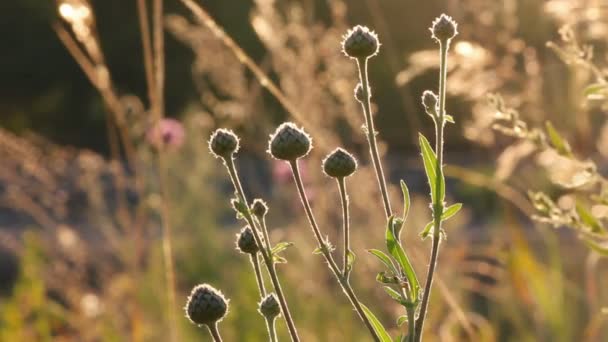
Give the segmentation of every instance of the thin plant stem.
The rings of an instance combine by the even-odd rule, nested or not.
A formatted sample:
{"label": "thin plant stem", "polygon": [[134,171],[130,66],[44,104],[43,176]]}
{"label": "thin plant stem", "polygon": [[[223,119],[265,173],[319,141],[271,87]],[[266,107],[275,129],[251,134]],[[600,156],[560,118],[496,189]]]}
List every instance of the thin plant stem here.
{"label": "thin plant stem", "polygon": [[432,245],[430,262],[428,268],[427,276],[421,304],[420,313],[416,325],[415,333],[417,342],[421,341],[424,322],[427,311],[432,287],[433,277],[435,272],[438,256],[441,237],[441,217],[443,213],[443,198],[441,198],[441,189],[440,182],[443,182],[443,131],[444,125],[446,88],[447,68],[447,53],[449,46],[449,41],[440,42],[440,69],[439,92],[439,110],[438,115],[435,121],[436,137],[436,143],[435,150],[437,157],[437,163],[436,167],[437,173],[435,203],[433,203],[433,215],[434,227],[432,239]]}
{"label": "thin plant stem", "polygon": [[216,323],[210,324],[207,325],[208,328],[210,333],[212,336],[214,342],[222,342],[222,338],[221,337],[218,329],[217,322]]}
{"label": "thin plant stem", "polygon": [[364,96],[364,101],[362,105],[364,112],[366,124],[367,137],[373,164],[382,196],[385,213],[387,218],[393,215],[384,174],[381,163],[377,146],[376,135],[377,134],[374,127],[374,122],[372,117],[370,101],[369,87],[367,67],[367,58],[361,58],[357,60],[359,75],[363,90]]}
{"label": "thin plant stem", "polygon": [[406,308],[406,312],[408,319],[408,342],[414,342],[415,340],[415,308],[411,307],[413,308]]}
{"label": "thin plant stem", "polygon": [[[282,289],[280,283],[272,256],[268,249],[261,249],[261,253],[272,283],[280,304],[282,313],[287,325],[292,341],[299,342],[300,340]],[[241,185],[232,156],[223,159],[227,169],[238,199],[249,208],[249,205]],[[262,246],[262,239],[259,235],[257,228],[256,222],[250,212],[246,211],[244,214],[245,219],[252,229],[255,241],[260,246]]]}
{"label": "thin plant stem", "polygon": [[257,283],[261,298],[264,298],[266,295],[266,290],[264,284],[263,278],[261,272],[258,257],[258,253],[254,253],[256,254],[250,254],[250,259],[253,266],[256,278]]}
{"label": "thin plant stem", "polygon": [[137,0],[137,9],[139,22],[141,33],[142,46],[144,57],[145,76],[146,78],[149,102],[152,105],[156,88],[154,84],[154,60],[151,43],[151,36],[149,22],[147,5],[146,4],[146,0]]}
{"label": "thin plant stem", "polygon": [[264,233],[265,245],[264,244],[263,248],[266,248],[268,254],[271,254],[271,244],[267,227],[265,217],[262,217],[259,223],[262,229],[263,235]]}
{"label": "thin plant stem", "polygon": [[338,281],[360,318],[368,329],[374,341],[380,341],[380,339],[362,308],[361,304],[354,292],[347,277],[342,276],[339,268],[332,256],[325,242],[324,242],[306,194],[301,177],[297,161],[290,161],[293,176],[298,192],[301,201],[303,205],[310,225],[314,235],[319,245],[319,249],[326,260],[329,267],[338,280]]}
{"label": "thin plant stem", "polygon": [[278,342],[277,336],[276,333],[276,323],[275,325],[276,319],[273,318],[271,319],[266,319],[267,328],[269,335],[269,341],[272,342]]}
{"label": "thin plant stem", "polygon": [[348,266],[348,258],[350,250],[349,218],[348,196],[346,190],[346,183],[344,177],[337,178],[340,195],[343,214],[343,266],[342,273],[347,279],[349,275]]}

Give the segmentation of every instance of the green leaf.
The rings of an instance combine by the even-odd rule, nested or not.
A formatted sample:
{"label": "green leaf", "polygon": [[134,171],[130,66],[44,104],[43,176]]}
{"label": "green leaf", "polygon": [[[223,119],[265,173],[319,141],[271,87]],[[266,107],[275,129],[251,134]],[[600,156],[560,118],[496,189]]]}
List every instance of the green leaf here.
{"label": "green leaf", "polygon": [[282,257],[277,255],[273,255],[272,257],[274,262],[277,263],[287,263],[287,259],[286,259]]}
{"label": "green leaf", "polygon": [[462,207],[462,203],[457,203],[455,204],[454,204],[445,209],[440,220],[445,221],[452,217],[458,213]]}
{"label": "green leaf", "polygon": [[403,324],[408,322],[408,318],[407,315],[403,315],[399,317],[398,318],[396,322],[398,327],[399,326],[403,325]]}
{"label": "green leaf", "polygon": [[415,271],[407,255],[398,241],[396,237],[392,228],[393,224],[394,217],[391,216],[388,222],[386,232],[386,241],[387,249],[392,256],[393,256],[400,266],[410,284],[412,292],[411,298],[418,298],[419,284]]}
{"label": "green leaf", "polygon": [[556,149],[559,154],[569,157],[573,156],[570,146],[566,140],[560,135],[551,123],[548,120],[545,124],[548,135],[552,146]]}
{"label": "green leaf", "polygon": [[231,204],[236,213],[237,220],[238,219],[243,219],[249,211],[249,209],[246,204],[242,203],[238,198],[234,198],[231,200]]}
{"label": "green leaf", "polygon": [[381,323],[372,312],[372,311],[363,304],[361,302],[361,306],[366,316],[372,325],[381,342],[392,342],[392,339],[384,327]]}
{"label": "green leaf", "polygon": [[293,242],[280,242],[272,248],[271,251],[272,254],[277,254],[281,252],[294,244]]}
{"label": "green leaf", "polygon": [[453,117],[454,116],[448,115],[447,114],[445,115],[444,116],[445,121],[451,123],[455,123],[455,121]]}
{"label": "green leaf", "polygon": [[318,247],[314,249],[312,253],[312,254],[319,255],[323,254],[321,247]]}
{"label": "green leaf", "polygon": [[599,254],[603,256],[608,256],[608,245],[606,244],[601,244],[595,241],[588,239],[583,239],[583,242],[591,249]]}
{"label": "green leaf", "polygon": [[584,89],[583,93],[585,97],[591,97],[597,95],[605,95],[601,93],[605,93],[608,89],[608,84],[602,83],[596,83],[588,86]]}
{"label": "green leaf", "polygon": [[[430,186],[432,202],[434,203],[443,202],[445,195],[445,182],[443,178],[442,170],[437,170],[437,159],[436,155],[427,139],[421,134],[419,134],[420,145],[425,171]],[[439,191],[439,198],[436,198]],[[436,184],[438,180],[440,184]],[[439,178],[437,172],[439,172]]]}
{"label": "green leaf", "polygon": [[347,253],[347,264],[346,268],[349,272],[351,270],[353,265],[356,258],[356,256],[353,252],[349,250]]}
{"label": "green leaf", "polygon": [[395,274],[397,274],[398,273],[396,268],[389,256],[388,256],[383,252],[379,250],[375,249],[369,249],[368,252],[375,256],[388,268]]}
{"label": "green leaf", "polygon": [[376,277],[376,281],[383,284],[398,284],[399,282],[395,276],[388,276],[387,277],[386,272],[382,271],[383,272],[379,272]]}
{"label": "green leaf", "polygon": [[600,222],[581,204],[577,203],[575,207],[576,211],[583,223],[591,229],[591,232],[597,233],[602,231],[604,228]]}
{"label": "green leaf", "polygon": [[434,224],[434,221],[430,221],[432,222],[427,223],[424,228],[422,232],[419,235],[423,240],[427,238],[430,234]]}
{"label": "green leaf", "polygon": [[396,301],[401,304],[405,303],[404,302],[404,298],[396,291],[390,287],[388,286],[384,286],[385,293],[386,291],[389,296],[390,296]]}
{"label": "green leaf", "polygon": [[411,204],[410,195],[410,194],[409,190],[406,184],[402,179],[400,182],[400,184],[403,195],[404,208],[403,209],[403,214],[402,218],[404,223],[406,222],[409,212]]}

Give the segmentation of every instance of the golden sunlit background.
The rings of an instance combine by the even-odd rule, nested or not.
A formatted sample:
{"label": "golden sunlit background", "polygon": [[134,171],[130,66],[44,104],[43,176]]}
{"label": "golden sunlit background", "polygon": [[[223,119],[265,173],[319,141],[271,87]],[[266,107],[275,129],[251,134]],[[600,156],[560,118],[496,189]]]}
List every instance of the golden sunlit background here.
{"label": "golden sunlit background", "polygon": [[[421,281],[426,273],[432,243],[418,235],[431,219],[428,186],[418,144],[418,131],[432,138],[433,125],[419,99],[425,89],[437,89],[440,55],[428,29],[434,18],[445,12],[459,23],[448,57],[447,112],[456,122],[446,126],[445,165],[447,201],[464,203],[459,214],[447,222],[426,323],[424,341],[608,341],[608,120],[608,5],[603,0],[431,0],[258,0],[236,1],[204,0],[19,0],[0,3],[0,237],[0,341],[212,341],[208,332],[189,323],[183,309],[192,287],[209,282],[230,298],[230,310],[220,327],[224,341],[268,341],[264,320],[257,310],[260,296],[249,258],[235,250],[235,236],[243,226],[231,206],[233,187],[222,163],[208,152],[209,135],[219,127],[233,129],[242,139],[236,162],[248,199],[263,198],[268,204],[269,240],[295,243],[280,254],[289,262],[276,265],[301,341],[367,341],[371,339],[318,252],[288,166],[266,154],[268,137],[283,121],[294,121],[314,137],[314,150],[298,164],[320,228],[341,254],[342,209],[337,185],[321,171],[321,161],[334,147],[343,146],[357,157],[360,169],[348,179],[352,249],[357,256],[351,278],[354,289],[394,337],[408,330],[395,322],[404,312],[375,279],[384,266],[365,250],[384,249],[386,220],[363,126],[366,120],[352,91],[360,80],[356,64],[342,53],[341,38],[354,24],[366,25],[379,34],[380,54],[369,61],[372,109],[390,195],[396,209],[404,203],[398,181],[405,180],[411,192],[411,210],[401,238]],[[278,341],[290,340],[285,320],[277,319]]]}

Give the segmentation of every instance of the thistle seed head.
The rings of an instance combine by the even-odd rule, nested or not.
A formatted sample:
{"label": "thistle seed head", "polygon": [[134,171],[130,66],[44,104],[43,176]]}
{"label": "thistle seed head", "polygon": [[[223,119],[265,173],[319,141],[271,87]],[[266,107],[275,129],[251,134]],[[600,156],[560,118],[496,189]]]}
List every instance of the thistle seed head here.
{"label": "thistle seed head", "polygon": [[325,174],[331,177],[338,178],[342,178],[347,177],[354,173],[357,167],[357,162],[355,158],[349,153],[345,150],[341,148],[337,148],[326,157],[323,161],[323,170]]}
{"label": "thistle seed head", "polygon": [[245,254],[254,254],[258,252],[259,248],[255,240],[254,235],[252,230],[249,226],[245,226],[237,235],[236,245],[238,250]]}
{"label": "thistle seed head", "polygon": [[227,158],[238,151],[239,147],[239,138],[233,131],[225,129],[217,129],[211,136],[209,140],[209,148],[213,155],[217,158]]}
{"label": "thistle seed head", "polygon": [[228,310],[228,301],[220,291],[207,284],[201,284],[194,287],[188,299],[185,309],[187,316],[191,322],[197,325],[209,325],[221,321],[225,316]]}
{"label": "thistle seed head", "polygon": [[451,39],[458,34],[457,27],[457,23],[449,16],[443,14],[434,20],[430,29],[432,33],[432,37],[438,41],[442,43],[447,42]]}
{"label": "thistle seed head", "polygon": [[257,217],[261,219],[265,216],[268,211],[268,207],[266,203],[261,199],[255,199],[252,204],[251,209],[252,213]]}
{"label": "thistle seed head", "polygon": [[378,53],[380,44],[376,33],[368,28],[364,26],[357,25],[348,31],[343,37],[342,46],[344,55],[356,59],[362,58],[365,59],[372,57]]}
{"label": "thistle seed head", "polygon": [[429,90],[425,90],[422,95],[422,104],[424,105],[426,113],[434,117],[437,114],[438,98],[433,92]]}
{"label": "thistle seed head", "polygon": [[268,152],[276,159],[288,161],[294,161],[308,154],[312,147],[312,139],[304,130],[299,128],[294,124],[290,122],[287,122],[280,125],[270,137]]}
{"label": "thistle seed head", "polygon": [[269,319],[273,319],[277,317],[281,313],[281,309],[278,301],[274,293],[269,293],[259,304],[259,312],[265,317]]}
{"label": "thistle seed head", "polygon": [[[361,103],[364,103],[366,100],[365,95],[363,91],[363,87],[361,83],[358,83],[354,90],[354,93],[355,99]],[[371,88],[368,87],[368,95],[371,99]]]}

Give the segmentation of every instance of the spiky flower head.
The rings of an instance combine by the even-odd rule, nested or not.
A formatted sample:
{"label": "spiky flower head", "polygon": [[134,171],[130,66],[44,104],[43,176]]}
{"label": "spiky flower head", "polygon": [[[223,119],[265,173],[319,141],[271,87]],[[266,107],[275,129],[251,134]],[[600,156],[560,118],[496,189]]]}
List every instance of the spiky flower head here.
{"label": "spiky flower head", "polygon": [[270,293],[259,303],[259,307],[258,309],[261,314],[265,317],[269,319],[273,319],[281,314],[281,309],[278,301],[274,293]]}
{"label": "spiky flower head", "polygon": [[308,154],[312,147],[312,139],[304,130],[297,127],[294,123],[287,122],[280,125],[270,137],[268,152],[276,159],[288,161],[294,161]]}
{"label": "spiky flower head", "polygon": [[347,177],[354,173],[357,167],[357,161],[350,153],[345,150],[341,148],[337,148],[326,157],[323,161],[323,170],[328,176],[338,178],[342,178]]}
{"label": "spiky flower head", "polygon": [[268,211],[268,206],[263,200],[258,198],[259,199],[254,199],[253,204],[252,202],[251,210],[254,215],[260,219],[264,217]]}
{"label": "spiky flower head", "polygon": [[443,14],[434,20],[430,29],[432,33],[432,37],[438,41],[438,42],[443,43],[448,41],[458,34],[457,27],[457,23],[449,16]]}
{"label": "spiky flower head", "polygon": [[422,104],[424,105],[426,113],[434,117],[437,114],[438,98],[433,92],[429,90],[425,90],[422,95]]}
{"label": "spiky flower head", "polygon": [[197,325],[210,325],[220,321],[223,319],[228,311],[228,306],[229,300],[226,299],[222,293],[208,284],[201,284],[194,287],[188,299],[185,309],[187,316],[191,322]]}
{"label": "spiky flower head", "polygon": [[245,254],[254,254],[258,252],[259,248],[256,242],[252,229],[248,226],[246,226],[237,234],[237,238],[236,242],[238,250]]}
{"label": "spiky flower head", "polygon": [[356,59],[364,58],[365,59],[372,57],[378,53],[380,44],[376,33],[368,28],[364,26],[357,25],[348,31],[343,37],[342,46],[344,55]]}
{"label": "spiky flower head", "polygon": [[217,158],[227,158],[238,151],[239,147],[239,138],[233,131],[225,129],[217,129],[211,136],[209,140],[209,148],[213,155]]}
{"label": "spiky flower head", "polygon": [[[358,83],[354,90],[354,93],[355,99],[361,103],[363,103],[367,100],[364,93],[362,84],[360,83]],[[371,99],[371,89],[372,88],[368,87],[368,95]]]}

